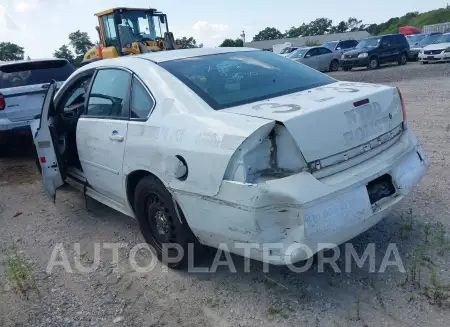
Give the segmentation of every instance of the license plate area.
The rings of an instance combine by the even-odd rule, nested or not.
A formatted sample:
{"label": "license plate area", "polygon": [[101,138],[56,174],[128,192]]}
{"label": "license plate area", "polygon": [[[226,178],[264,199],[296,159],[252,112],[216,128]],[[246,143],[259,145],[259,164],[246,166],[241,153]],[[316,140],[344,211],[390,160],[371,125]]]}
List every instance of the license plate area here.
{"label": "license plate area", "polygon": [[428,56],[427,59],[434,59],[434,56]]}
{"label": "license plate area", "polygon": [[368,183],[366,187],[368,192],[370,203],[373,204],[379,201],[384,198],[391,196],[395,193],[395,188],[392,181],[392,176],[385,174]]}

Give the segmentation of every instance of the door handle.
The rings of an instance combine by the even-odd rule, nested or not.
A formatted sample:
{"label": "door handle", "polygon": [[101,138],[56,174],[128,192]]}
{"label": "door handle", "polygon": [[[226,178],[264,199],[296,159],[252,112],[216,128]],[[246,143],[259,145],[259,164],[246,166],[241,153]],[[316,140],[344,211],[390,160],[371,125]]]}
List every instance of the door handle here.
{"label": "door handle", "polygon": [[115,129],[109,136],[110,140],[119,142],[123,142],[124,140],[124,136],[118,134],[118,133]]}

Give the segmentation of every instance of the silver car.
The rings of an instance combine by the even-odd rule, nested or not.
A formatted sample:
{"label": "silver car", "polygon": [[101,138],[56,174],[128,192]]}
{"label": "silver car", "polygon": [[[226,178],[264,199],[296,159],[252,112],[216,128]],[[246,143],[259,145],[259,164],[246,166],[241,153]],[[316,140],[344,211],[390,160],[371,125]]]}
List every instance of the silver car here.
{"label": "silver car", "polygon": [[310,47],[300,48],[291,53],[286,58],[299,62],[317,70],[322,71],[337,71],[339,68],[339,59],[342,53],[338,52],[334,52],[327,48],[322,46],[318,46],[314,47]]}

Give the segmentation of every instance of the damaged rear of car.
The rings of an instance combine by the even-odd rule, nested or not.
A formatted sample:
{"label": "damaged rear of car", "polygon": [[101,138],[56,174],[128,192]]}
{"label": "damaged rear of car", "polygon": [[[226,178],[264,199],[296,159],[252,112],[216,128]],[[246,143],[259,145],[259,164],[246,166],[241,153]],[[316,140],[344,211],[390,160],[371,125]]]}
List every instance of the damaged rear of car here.
{"label": "damaged rear of car", "polygon": [[[306,259],[330,244],[338,245],[364,232],[383,218],[412,190],[426,172],[428,164],[420,144],[407,125],[405,106],[400,92],[397,88],[361,83],[340,82],[302,65],[290,65],[282,58],[256,51],[215,55],[166,62],[160,65],[178,78],[215,110],[234,115],[238,119],[264,118],[268,122],[246,138],[231,157],[217,195],[209,197],[175,191],[192,230],[202,243],[215,247],[224,242],[232,252],[274,264],[286,264]],[[264,250],[264,244],[277,243],[277,250],[272,249],[269,256]],[[249,253],[242,244],[256,244]],[[204,215],[212,217],[205,223]],[[203,215],[197,215],[199,206]]]}

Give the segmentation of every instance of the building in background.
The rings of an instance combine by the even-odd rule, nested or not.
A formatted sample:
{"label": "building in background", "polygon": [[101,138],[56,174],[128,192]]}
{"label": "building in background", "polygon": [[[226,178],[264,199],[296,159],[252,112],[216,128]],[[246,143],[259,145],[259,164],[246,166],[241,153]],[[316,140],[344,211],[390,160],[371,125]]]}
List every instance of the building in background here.
{"label": "building in background", "polygon": [[422,33],[427,33],[436,32],[445,33],[450,32],[450,22],[446,22],[446,23],[435,24],[431,25],[427,25],[423,26]]}
{"label": "building in background", "polygon": [[[351,32],[331,34],[320,35],[291,38],[257,41],[247,42],[243,45],[246,47],[255,48],[264,50],[273,51],[279,53],[278,49],[282,50],[284,47],[293,46],[302,46],[306,45],[317,44],[321,45],[325,42],[335,40],[346,40],[350,39],[359,40],[372,36],[366,31],[354,31],[356,32]],[[286,46],[279,46],[286,44]]]}

